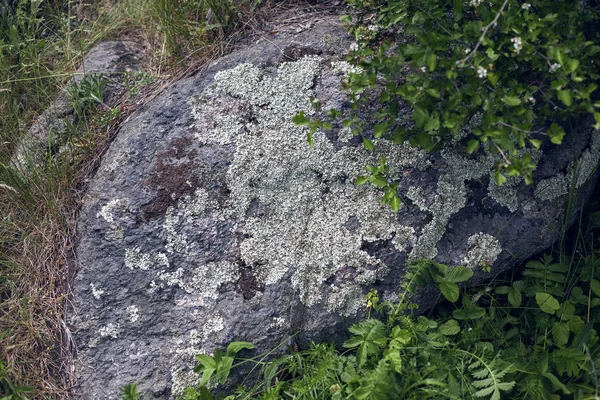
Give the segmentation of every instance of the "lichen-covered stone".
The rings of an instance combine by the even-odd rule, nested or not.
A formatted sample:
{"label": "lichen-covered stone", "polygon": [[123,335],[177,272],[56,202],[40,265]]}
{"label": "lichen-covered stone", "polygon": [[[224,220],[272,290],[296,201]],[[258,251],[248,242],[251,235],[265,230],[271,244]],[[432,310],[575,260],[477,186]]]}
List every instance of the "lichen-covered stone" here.
{"label": "lichen-covered stone", "polygon": [[[126,121],[93,180],[80,216],[77,256],[80,267],[74,286],[76,308],[70,323],[79,347],[80,364],[78,390],[87,398],[117,399],[120,387],[134,381],[149,398],[167,399],[182,393],[186,385],[196,384],[200,378],[192,372],[195,353],[207,354],[235,339],[255,342],[259,351],[269,350],[299,331],[298,339],[344,340],[347,325],[364,315],[364,294],[374,286],[388,299],[397,293],[407,260],[428,257],[452,266],[465,264],[473,268],[477,280],[486,275],[478,266],[488,266],[496,273],[547,247],[557,238],[552,229],[563,220],[563,200],[534,196],[534,190],[515,180],[505,193],[489,181],[494,158],[488,154],[466,155],[457,146],[432,155],[410,147],[376,139],[373,153],[362,148],[346,129],[336,126],[332,133],[316,133],[312,149],[306,142],[306,128],[293,125],[292,116],[301,110],[312,116],[311,96],[320,98],[324,109],[346,106],[338,81],[348,67],[339,61],[352,41],[336,23],[319,23],[299,34],[281,34],[223,58],[196,76],[173,85]],[[368,164],[378,163],[385,156],[401,196],[410,200],[397,214],[379,203],[380,194],[373,186],[352,184]],[[593,167],[598,145],[593,141],[581,155],[582,174],[594,180]],[[300,42],[303,55],[292,61],[282,55],[298,48]],[[417,299],[424,308],[431,305],[429,298]],[[589,138],[589,130],[582,129],[582,137]]]}

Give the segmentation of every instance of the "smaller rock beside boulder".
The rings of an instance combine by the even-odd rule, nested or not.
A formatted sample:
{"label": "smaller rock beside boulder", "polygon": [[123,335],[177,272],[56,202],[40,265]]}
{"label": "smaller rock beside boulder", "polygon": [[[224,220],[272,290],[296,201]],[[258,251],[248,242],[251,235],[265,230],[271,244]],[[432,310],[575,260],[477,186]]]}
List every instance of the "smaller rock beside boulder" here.
{"label": "smaller rock beside boulder", "polygon": [[[127,72],[141,72],[144,58],[140,46],[132,42],[118,41],[107,41],[99,44],[92,48],[84,58],[82,65],[74,75],[67,87],[70,88],[74,84],[80,85],[85,78],[102,77],[103,97],[102,102],[109,108],[115,107],[126,90],[125,81]],[[52,105],[42,113],[32,125],[23,139],[18,143],[13,156],[13,164],[19,168],[26,170],[32,165],[36,165],[43,161],[44,155],[49,151],[54,154],[64,145],[70,131],[77,122],[77,115],[71,95],[67,88],[59,93]]]}

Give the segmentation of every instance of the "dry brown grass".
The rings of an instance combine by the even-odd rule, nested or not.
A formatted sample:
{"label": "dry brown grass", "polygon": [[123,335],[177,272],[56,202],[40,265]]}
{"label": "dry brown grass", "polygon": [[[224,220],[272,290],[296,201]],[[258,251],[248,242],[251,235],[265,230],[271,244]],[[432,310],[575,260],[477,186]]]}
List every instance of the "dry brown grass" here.
{"label": "dry brown grass", "polygon": [[[165,46],[165,38],[150,17],[147,1],[122,0],[85,3],[76,1],[81,30],[78,45],[62,40],[59,44],[68,56],[58,75],[75,69],[85,50],[98,40],[112,39],[129,40],[142,44],[150,63],[146,66],[155,79],[153,83],[141,89],[140,94],[133,99],[126,95],[121,99],[119,117],[103,128],[90,120],[78,142],[78,152],[69,159],[56,160],[43,168],[34,168],[26,174],[21,171],[7,178],[5,166],[9,163],[0,159],[0,359],[6,366],[5,377],[0,373],[0,396],[10,394],[1,392],[3,379],[33,388],[33,392],[23,394],[30,399],[62,399],[67,397],[75,379],[74,368],[75,347],[65,320],[69,298],[74,259],[72,242],[74,238],[76,217],[87,181],[93,174],[116,132],[120,122],[172,82],[195,73],[203,66],[239,46],[270,34],[271,23],[284,24],[315,18],[333,10],[326,5],[312,5],[303,0],[265,1],[263,7],[253,12],[247,4],[238,9],[240,18],[228,28],[214,31],[195,46],[185,46],[179,60],[171,57]],[[25,126],[31,121],[28,117]]]}

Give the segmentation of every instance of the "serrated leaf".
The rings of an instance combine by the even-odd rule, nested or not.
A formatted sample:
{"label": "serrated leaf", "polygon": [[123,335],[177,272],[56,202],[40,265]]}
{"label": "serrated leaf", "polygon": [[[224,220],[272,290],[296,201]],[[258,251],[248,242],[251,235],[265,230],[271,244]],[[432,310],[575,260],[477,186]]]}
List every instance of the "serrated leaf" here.
{"label": "serrated leaf", "polygon": [[580,64],[580,61],[575,59],[570,59],[567,64],[569,73],[570,72],[573,72],[577,70]]}
{"label": "serrated leaf", "polygon": [[493,86],[495,86],[499,79],[499,78],[496,74],[492,72],[488,72],[487,76],[488,80],[492,83]]}
{"label": "serrated leaf", "polygon": [[469,279],[474,275],[473,271],[469,268],[461,266],[454,266],[447,274],[446,279],[450,282],[458,283],[463,282]]}
{"label": "serrated leaf", "polygon": [[309,125],[310,121],[306,116],[305,117],[304,111],[301,111],[293,117],[293,121],[296,125],[301,126],[305,126]]}
{"label": "serrated leaf", "polygon": [[373,176],[370,178],[370,182],[375,186],[379,188],[383,188],[383,187],[387,186],[387,181],[384,176],[375,175],[377,176]]}
{"label": "serrated leaf", "polygon": [[565,322],[555,322],[552,327],[552,334],[554,341],[557,345],[562,346],[568,342],[570,334],[570,330],[568,324]]}
{"label": "serrated leaf", "polygon": [[555,123],[552,123],[547,132],[547,133],[550,138],[552,143],[557,144],[561,144],[565,133],[564,129],[559,125]]}
{"label": "serrated leaf", "polygon": [[374,125],[373,128],[373,134],[375,138],[379,138],[386,132],[388,125],[387,121],[382,123]]}
{"label": "serrated leaf", "polygon": [[436,88],[428,88],[430,89],[426,89],[426,93],[435,98],[438,99],[441,97],[440,91]]}
{"label": "serrated leaf", "polygon": [[459,333],[461,329],[460,326],[456,320],[452,319],[451,319],[439,327],[438,331],[443,335],[448,336],[450,336],[455,335]]}
{"label": "serrated leaf", "polygon": [[557,95],[558,99],[562,101],[568,108],[569,105],[570,107],[573,102],[573,93],[569,90],[558,90]]}
{"label": "serrated leaf", "polygon": [[502,101],[508,105],[513,106],[517,106],[521,104],[521,100],[516,96],[504,96],[502,99]]}
{"label": "serrated leaf", "polygon": [[500,186],[504,185],[507,181],[507,178],[499,171],[495,171],[494,174],[494,179],[497,185]]}
{"label": "serrated leaf", "polygon": [[457,285],[455,283],[451,282],[441,282],[439,285],[440,290],[446,299],[451,302],[456,302],[459,298],[459,289]]}
{"label": "serrated leaf", "polygon": [[429,114],[427,110],[423,107],[419,105],[414,105],[413,117],[417,125],[417,127],[422,127],[427,122],[429,118]]}
{"label": "serrated leaf", "polygon": [[372,151],[374,150],[374,145],[372,141],[366,138],[364,138],[363,141],[363,145],[367,150]]}
{"label": "serrated leaf", "polygon": [[529,139],[529,142],[537,149],[539,149],[541,145],[541,141],[536,139]]}
{"label": "serrated leaf", "polygon": [[536,302],[542,311],[549,314],[554,314],[560,307],[558,300],[553,296],[547,293],[541,292],[536,293]]}

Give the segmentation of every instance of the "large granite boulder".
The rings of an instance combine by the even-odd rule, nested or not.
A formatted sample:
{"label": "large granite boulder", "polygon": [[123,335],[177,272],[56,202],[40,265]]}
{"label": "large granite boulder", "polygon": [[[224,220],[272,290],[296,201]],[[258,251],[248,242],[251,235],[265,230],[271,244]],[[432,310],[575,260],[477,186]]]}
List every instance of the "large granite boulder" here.
{"label": "large granite boulder", "polygon": [[[316,135],[313,149],[307,145],[305,128],[295,127],[291,117],[301,109],[311,115],[311,95],[320,99],[324,109],[348,106],[338,81],[350,69],[343,59],[352,40],[333,17],[318,22],[302,32],[281,32],[221,59],[193,76],[169,87],[125,122],[91,183],[79,220],[79,239],[76,251],[79,268],[74,284],[74,311],[69,323],[77,343],[79,360],[77,393],[87,399],[117,399],[121,386],[135,381],[148,398],[168,399],[182,393],[183,388],[200,380],[192,371],[195,353],[209,353],[233,340],[252,341],[260,351],[275,347],[297,332],[305,339],[343,341],[348,325],[364,314],[364,294],[373,286],[389,299],[396,297],[407,260],[426,257],[451,265],[468,265],[480,280],[487,276],[480,265],[490,265],[493,275],[552,245],[562,228],[565,205],[573,171],[573,153],[578,159],[576,185],[584,199],[600,155],[600,136],[585,126],[563,146],[551,148],[548,155],[542,153],[535,185],[526,186],[516,179],[499,188],[490,177],[493,158],[485,153],[467,157],[460,146],[429,155],[410,147],[376,141],[374,152],[366,151],[348,131],[335,126],[331,133]],[[368,163],[375,163],[385,155],[406,203],[397,214],[379,203],[379,192],[369,185],[356,186],[352,183]],[[433,298],[422,298],[423,307],[432,305]]]}

